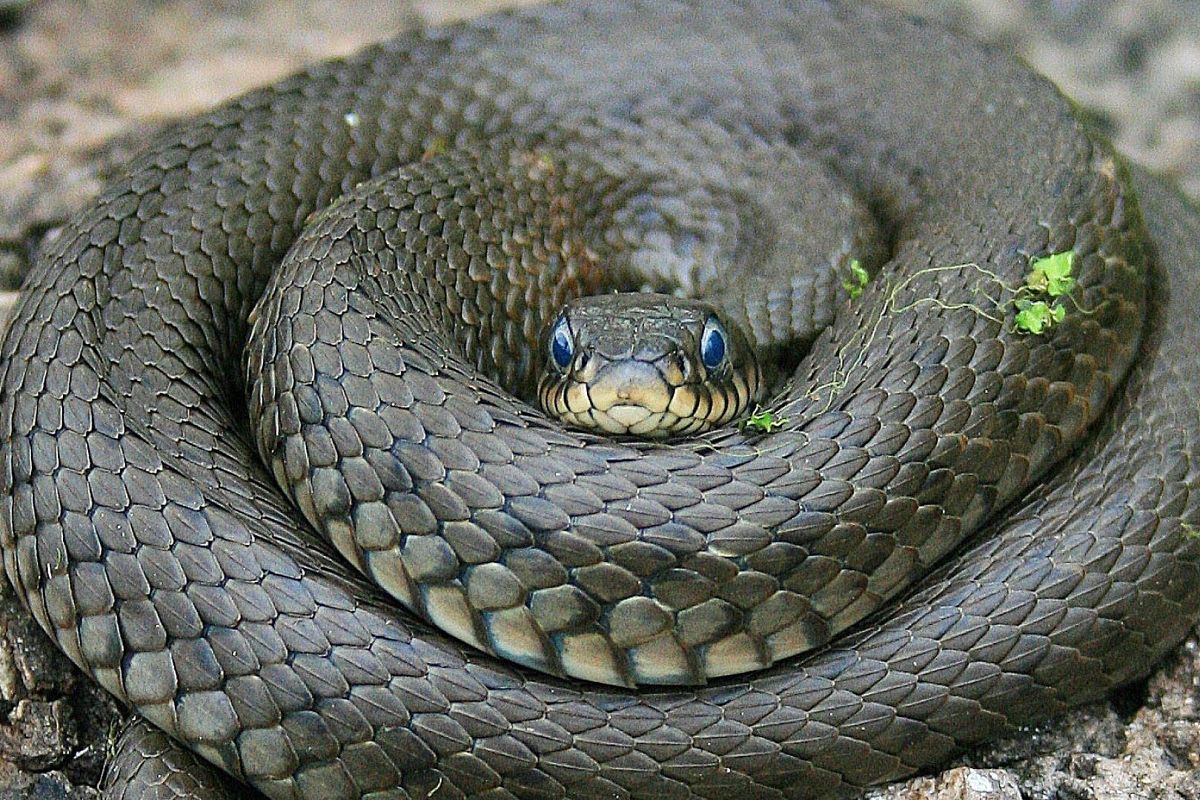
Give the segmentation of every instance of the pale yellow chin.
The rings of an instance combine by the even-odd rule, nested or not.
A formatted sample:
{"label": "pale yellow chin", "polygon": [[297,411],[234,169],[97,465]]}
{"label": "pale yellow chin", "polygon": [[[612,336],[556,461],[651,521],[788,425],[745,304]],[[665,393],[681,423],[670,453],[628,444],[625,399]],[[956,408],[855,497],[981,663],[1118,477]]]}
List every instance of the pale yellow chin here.
{"label": "pale yellow chin", "polygon": [[623,426],[627,429],[635,427],[649,419],[657,417],[662,415],[652,413],[643,406],[627,404],[617,404],[602,412],[607,417],[617,424]]}
{"label": "pale yellow chin", "polygon": [[737,401],[730,402],[720,393],[701,392],[687,386],[678,386],[673,389],[661,384],[640,385],[620,384],[602,380],[593,385],[571,380],[566,386],[543,390],[542,401],[548,412],[568,425],[611,435],[657,439],[702,433],[729,421],[738,409]]}
{"label": "pale yellow chin", "polygon": [[640,405],[618,404],[603,411],[597,410],[590,415],[597,426],[609,433],[636,435],[652,437],[657,436],[665,436],[671,434],[679,420],[677,416],[666,411],[654,412]]}
{"label": "pale yellow chin", "polygon": [[653,410],[637,404],[618,403],[606,408],[586,407],[577,411],[559,407],[557,414],[564,422],[580,428],[589,429],[612,435],[629,435],[652,439],[702,432],[712,427],[707,420],[696,418],[686,418],[671,410]]}

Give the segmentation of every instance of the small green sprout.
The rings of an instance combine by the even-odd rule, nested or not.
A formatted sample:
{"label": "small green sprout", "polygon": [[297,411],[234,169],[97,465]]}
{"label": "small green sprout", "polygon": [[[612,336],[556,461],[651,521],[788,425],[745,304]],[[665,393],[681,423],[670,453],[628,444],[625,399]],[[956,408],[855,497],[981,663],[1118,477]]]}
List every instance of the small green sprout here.
{"label": "small green sprout", "polygon": [[1013,325],[1017,331],[1036,335],[1046,332],[1065,318],[1066,308],[1062,303],[1049,301],[1068,295],[1077,283],[1073,274],[1075,253],[1069,250],[1033,259],[1030,263],[1030,270],[1026,277],[1025,284],[1017,290],[1014,302],[1017,312]]}
{"label": "small green sprout", "polygon": [[1019,331],[1032,334],[1040,334],[1048,330],[1055,324],[1062,321],[1065,316],[1065,307],[1058,302],[1052,306],[1044,301],[1033,301],[1022,299],[1016,301],[1017,312],[1015,320],[1015,328]]}
{"label": "small green sprout", "polygon": [[1032,260],[1030,266],[1031,270],[1026,280],[1026,286],[1034,292],[1043,293],[1052,297],[1059,297],[1067,294],[1074,288],[1076,281],[1072,274],[1074,265],[1074,252],[1069,250]]}
{"label": "small green sprout", "polygon": [[1200,530],[1196,526],[1186,522],[1181,522],[1181,527],[1185,536],[1192,539],[1200,539]]}
{"label": "small green sprout", "polygon": [[843,287],[848,293],[851,300],[854,300],[861,296],[869,280],[869,274],[862,266],[858,259],[853,259],[850,264],[850,276],[844,279],[842,283]]}
{"label": "small green sprout", "polygon": [[757,405],[755,409],[743,423],[743,429],[752,428],[764,433],[770,433],[783,427],[789,420],[785,417],[776,416],[771,410],[764,409]]}

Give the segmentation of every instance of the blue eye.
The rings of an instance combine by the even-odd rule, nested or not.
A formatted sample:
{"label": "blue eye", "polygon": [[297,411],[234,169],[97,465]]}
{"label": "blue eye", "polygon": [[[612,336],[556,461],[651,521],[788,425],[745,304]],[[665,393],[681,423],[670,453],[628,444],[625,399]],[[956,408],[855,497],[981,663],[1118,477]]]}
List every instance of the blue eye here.
{"label": "blue eye", "polygon": [[553,328],[550,345],[551,355],[554,362],[560,370],[565,370],[571,362],[574,350],[574,345],[565,318],[560,318]]}
{"label": "blue eye", "polygon": [[714,317],[710,317],[706,322],[701,338],[700,349],[701,361],[707,369],[712,370],[718,367],[725,359],[726,351],[726,334],[719,321]]}

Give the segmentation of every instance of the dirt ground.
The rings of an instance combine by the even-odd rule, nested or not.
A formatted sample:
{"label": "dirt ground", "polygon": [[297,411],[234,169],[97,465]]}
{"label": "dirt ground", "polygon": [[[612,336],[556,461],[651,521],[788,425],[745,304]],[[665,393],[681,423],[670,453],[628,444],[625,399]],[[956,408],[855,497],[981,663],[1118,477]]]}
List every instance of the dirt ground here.
{"label": "dirt ground", "polygon": [[[318,59],[344,53],[405,27],[446,22],[502,7],[533,4],[530,0],[309,0],[291,3],[280,0],[0,0],[0,312],[12,300],[44,237],[96,194],[104,180],[164,121],[196,111]],[[926,15],[1017,53],[1082,104],[1123,153],[1176,179],[1194,197],[1200,197],[1200,3],[1195,0],[886,0],[888,4]],[[1150,680],[1121,691],[1114,698],[964,757],[944,773],[880,791],[879,799],[968,798],[1200,800],[1200,642],[1195,634]],[[6,583],[0,580],[0,798],[92,798],[118,708],[61,657],[22,612]]]}

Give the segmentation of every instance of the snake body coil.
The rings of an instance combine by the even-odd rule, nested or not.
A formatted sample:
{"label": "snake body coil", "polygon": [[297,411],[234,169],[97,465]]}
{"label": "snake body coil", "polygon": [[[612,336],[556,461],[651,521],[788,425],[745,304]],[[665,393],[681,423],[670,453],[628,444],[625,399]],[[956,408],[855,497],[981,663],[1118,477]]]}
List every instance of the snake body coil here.
{"label": "snake body coil", "polygon": [[[857,3],[620,1],[567,3],[403,36],[345,61],[329,62],[171,128],[52,243],[29,279],[3,348],[0,372],[0,516],[5,572],[40,623],[73,661],[148,720],[224,771],[275,798],[835,797],[930,767],[965,746],[1092,698],[1145,673],[1200,614],[1200,498],[1197,491],[1197,212],[1149,178],[1128,176],[1110,152],[1091,141],[1053,87],[1002,55]],[[529,391],[540,361],[538,334],[567,295],[638,282],[725,298],[767,349],[836,315],[773,404],[781,430],[722,430],[673,445],[621,442],[565,431],[501,389],[497,381]],[[1070,252],[1074,267],[1060,320],[1036,335],[1013,325],[1036,258]],[[541,671],[509,666],[413,621],[316,540],[314,528],[388,592],[462,640]],[[877,275],[852,303],[838,289],[850,259],[883,257]],[[915,585],[894,612],[814,655],[794,659]],[[832,265],[803,281],[790,272],[805,240]],[[868,209],[880,236],[828,231],[824,218],[862,219]],[[705,682],[704,688],[632,689],[580,684],[544,672],[619,684]],[[980,540],[929,577],[920,576],[981,530]],[[115,769],[131,798],[138,768]],[[810,177],[808,159],[830,164],[834,176]],[[172,747],[161,735],[143,753]]]}

